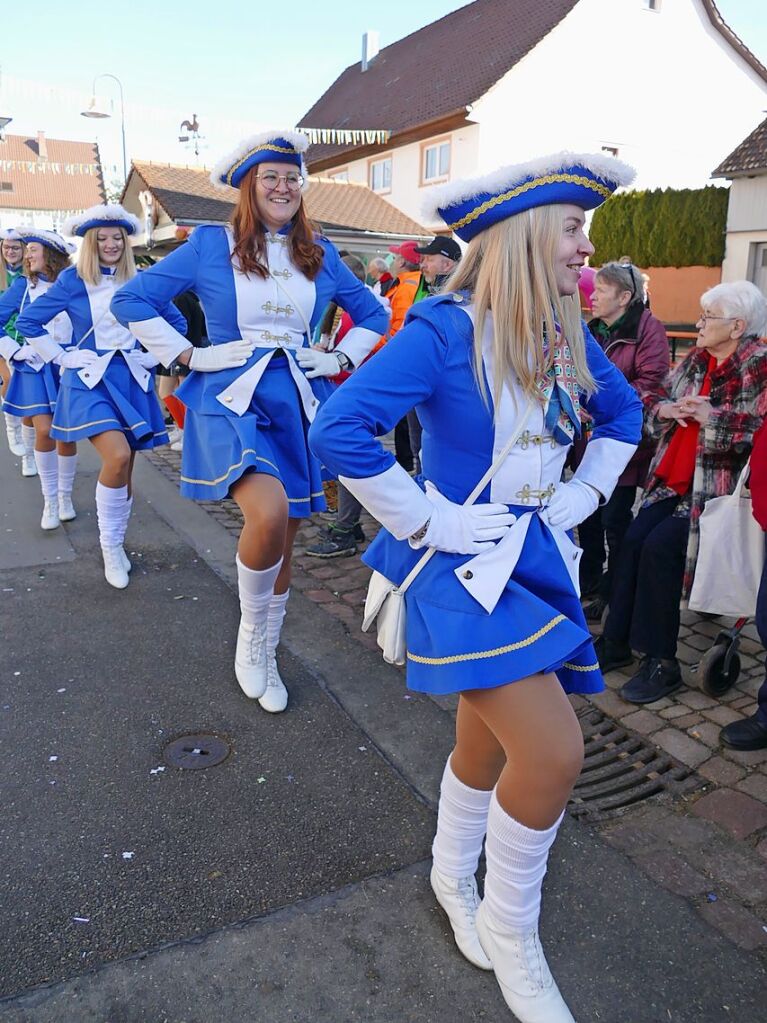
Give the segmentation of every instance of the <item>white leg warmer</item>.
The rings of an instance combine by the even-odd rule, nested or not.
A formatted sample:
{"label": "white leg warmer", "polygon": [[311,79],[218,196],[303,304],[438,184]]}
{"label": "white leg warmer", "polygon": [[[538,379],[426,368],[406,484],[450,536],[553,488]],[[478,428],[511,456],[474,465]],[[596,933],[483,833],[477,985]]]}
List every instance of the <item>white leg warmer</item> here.
{"label": "white leg warmer", "polygon": [[34,457],[35,433],[34,426],[29,426],[22,424],[21,428],[22,438],[22,442],[24,446],[26,455]]}
{"label": "white leg warmer", "polygon": [[493,791],[476,790],[467,786],[455,776],[448,758],[441,782],[437,829],[432,848],[432,853],[435,867],[444,876],[458,880],[475,875],[487,828],[488,812]]}
{"label": "white leg warmer", "polygon": [[45,499],[55,500],[57,498],[59,475],[58,455],[55,449],[51,451],[34,451],[34,456],[43,495]]}
{"label": "white leg warmer", "polygon": [[237,556],[236,560],[238,576],[238,585],[242,622],[249,624],[256,624],[263,620],[272,598],[275,583],[282,564],[282,558],[273,566],[264,570],[253,570],[244,565]]}
{"label": "white leg warmer", "polygon": [[485,886],[484,904],[493,920],[504,932],[523,933],[536,928],[540,914],[541,890],[550,848],[554,841],[564,813],[551,827],[543,831],[530,829],[508,815],[501,807],[494,791],[489,810],[486,849],[487,871]]}
{"label": "white leg warmer", "polygon": [[96,490],[96,504],[101,548],[111,548],[121,546],[124,538],[126,522],[125,515],[125,506],[127,502],[127,486],[112,488],[107,487],[97,481]]}
{"label": "white leg warmer", "polygon": [[290,593],[290,589],[283,594],[272,593],[269,605],[267,623],[267,649],[269,656],[273,656],[278,646],[282,627],[286,611],[286,607]]}
{"label": "white leg warmer", "polygon": [[73,455],[58,455],[58,490],[60,494],[71,494],[76,473],[78,461],[78,454]]}

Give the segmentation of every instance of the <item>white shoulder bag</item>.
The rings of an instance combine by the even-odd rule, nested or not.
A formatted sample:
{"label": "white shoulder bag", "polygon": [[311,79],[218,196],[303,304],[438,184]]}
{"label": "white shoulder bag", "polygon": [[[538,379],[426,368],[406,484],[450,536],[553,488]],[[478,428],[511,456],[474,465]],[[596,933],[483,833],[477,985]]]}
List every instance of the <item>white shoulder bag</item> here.
{"label": "white shoulder bag", "polygon": [[750,466],[747,462],[740,476],[733,494],[710,499],[706,502],[699,520],[700,540],[693,584],[689,600],[690,609],[712,614],[738,617],[755,615],[756,601],[765,559],[765,533],[753,516],[750,492],[746,491],[745,484]]}
{"label": "white shoulder bag", "polygon": [[[438,549],[430,547],[412,569],[401,584],[397,586],[379,572],[374,571],[369,583],[365,604],[362,630],[367,632],[375,620],[377,625],[377,641],[386,662],[398,665],[405,664],[407,651],[406,642],[406,610],[404,596],[405,592]],[[528,405],[515,430],[498,456],[464,502],[464,506],[470,506],[484,490],[524,431],[532,406]]]}

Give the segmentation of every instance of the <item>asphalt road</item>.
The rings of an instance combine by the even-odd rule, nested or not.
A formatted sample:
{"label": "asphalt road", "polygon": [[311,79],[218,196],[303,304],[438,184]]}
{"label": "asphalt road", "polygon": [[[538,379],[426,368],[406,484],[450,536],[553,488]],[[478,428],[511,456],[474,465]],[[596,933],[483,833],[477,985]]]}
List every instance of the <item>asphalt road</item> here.
{"label": "asphalt road", "polygon": [[[452,718],[432,700],[406,694],[400,673],[348,639],[341,625],[296,593],[291,601],[280,662],[292,698],[287,714],[269,717],[239,692],[231,668],[238,611],[233,581],[233,538],[139,457],[135,514],[128,537],[136,568],[127,591],[115,591],[102,579],[92,504],[97,463],[85,445],[76,487],[77,521],[51,534],[39,531],[40,497],[37,480],[23,480],[4,446],[0,451],[0,755],[3,764],[0,824],[0,1022],[5,1023],[202,1023],[214,1018],[244,1023],[511,1020],[491,977],[461,959],[428,889],[429,854],[439,776],[451,744]],[[659,888],[582,824],[568,820],[556,845],[546,886],[542,931],[551,964],[578,1019],[625,1023],[761,1023],[767,1001],[767,979],[760,963],[708,928],[687,903]],[[163,760],[167,744],[181,735],[204,732],[223,738],[231,750],[223,764],[204,770],[182,771]]]}

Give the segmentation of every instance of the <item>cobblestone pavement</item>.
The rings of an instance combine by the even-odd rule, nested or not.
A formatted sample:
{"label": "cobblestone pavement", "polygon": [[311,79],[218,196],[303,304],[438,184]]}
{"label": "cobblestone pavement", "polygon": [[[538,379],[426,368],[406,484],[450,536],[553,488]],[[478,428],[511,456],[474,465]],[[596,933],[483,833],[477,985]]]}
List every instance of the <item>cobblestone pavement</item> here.
{"label": "cobblestone pavement", "polygon": [[[697,665],[726,621],[684,611],[678,653],[686,686],[671,697],[639,709],[621,699],[618,692],[637,665],[607,674],[605,692],[589,698],[570,698],[583,723],[606,718],[607,728],[602,728],[600,756],[640,767],[647,765],[644,788],[628,789],[625,806],[586,815],[608,842],[622,850],[658,883],[690,901],[705,920],[743,948],[767,954],[767,751],[737,752],[718,745],[721,727],[755,711],[755,695],[765,675],[764,652],[752,622],[744,629],[740,648],[741,670],[737,683],[717,700],[703,692],[696,676]],[[377,650],[375,633],[363,634],[360,627],[369,571],[359,558],[379,527],[365,512],[361,522],[367,538],[354,556],[325,560],[307,556],[303,551],[318,539],[327,521],[316,515],[302,525],[295,544],[293,586],[343,624],[352,640]],[[200,502],[208,513],[236,536],[243,522],[234,501]],[[181,456],[165,447],[145,455],[168,479],[178,479]],[[686,779],[683,785],[662,785],[666,768]],[[437,699],[446,710],[455,711],[455,697]],[[641,798],[654,787],[646,781],[659,781],[657,794]]]}

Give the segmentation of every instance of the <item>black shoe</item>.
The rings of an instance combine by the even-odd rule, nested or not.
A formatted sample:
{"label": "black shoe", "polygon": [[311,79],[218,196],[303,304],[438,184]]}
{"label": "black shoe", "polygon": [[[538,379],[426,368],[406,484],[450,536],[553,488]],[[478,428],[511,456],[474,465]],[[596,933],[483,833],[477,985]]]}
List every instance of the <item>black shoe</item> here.
{"label": "black shoe", "polygon": [[601,622],[605,610],[607,606],[607,602],[604,598],[597,596],[587,604],[583,608],[585,619],[590,622]]}
{"label": "black shoe", "polygon": [[354,538],[357,542],[364,542],[366,538],[364,531],[360,523],[359,522],[354,525],[352,530],[352,534]]}
{"label": "black shoe", "polygon": [[758,713],[748,718],[730,723],[721,730],[720,739],[723,745],[736,750],[749,751],[767,748],[767,725],[763,724],[758,715]]}
{"label": "black shoe", "polygon": [[661,660],[657,658],[645,657],[638,672],[623,686],[620,692],[621,697],[628,702],[639,704],[653,703],[670,695],[682,687],[683,683],[679,664],[675,661],[673,667],[666,667]]}
{"label": "black shoe", "polygon": [[306,548],[305,553],[309,556],[328,559],[332,558],[353,556],[357,551],[354,530],[342,530],[335,528],[329,528],[325,537],[318,543]]}
{"label": "black shoe", "polygon": [[621,644],[607,638],[603,635],[594,640],[594,645],[601,671],[605,673],[631,664],[634,658],[630,648],[627,644]]}

